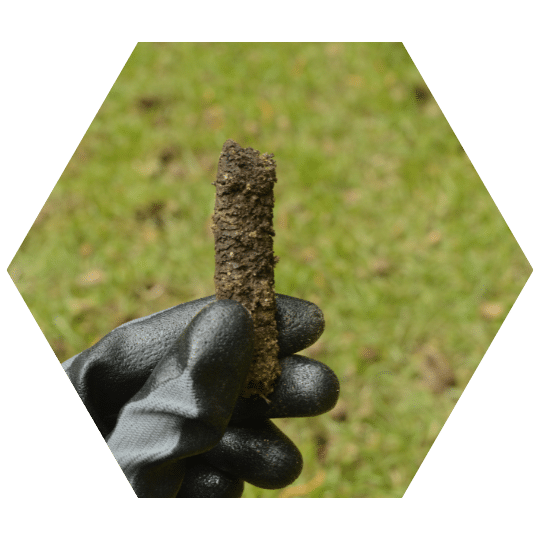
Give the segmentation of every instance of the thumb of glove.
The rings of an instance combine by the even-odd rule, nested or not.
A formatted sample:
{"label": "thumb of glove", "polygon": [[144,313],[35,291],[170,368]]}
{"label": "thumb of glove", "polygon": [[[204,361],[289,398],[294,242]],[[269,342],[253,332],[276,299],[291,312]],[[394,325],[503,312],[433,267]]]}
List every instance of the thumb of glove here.
{"label": "thumb of glove", "polygon": [[249,312],[238,302],[231,300],[220,300],[207,305],[194,318],[169,352],[156,367],[139,392],[123,407],[115,427],[108,439],[108,445],[138,497],[175,497],[180,488],[185,470],[183,459],[207,451],[218,443],[224,433],[248,373],[253,354],[253,323]]}

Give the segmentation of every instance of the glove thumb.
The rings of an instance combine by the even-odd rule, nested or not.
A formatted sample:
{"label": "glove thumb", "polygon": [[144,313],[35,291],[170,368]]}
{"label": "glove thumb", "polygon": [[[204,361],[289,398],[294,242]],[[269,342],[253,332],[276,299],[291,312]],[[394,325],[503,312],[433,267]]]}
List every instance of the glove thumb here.
{"label": "glove thumb", "polygon": [[207,305],[193,319],[170,352],[155,368],[143,387],[122,409],[116,425],[107,442],[116,459],[139,497],[175,497],[181,485],[184,472],[183,458],[207,451],[219,442],[228,424],[237,399],[245,382],[253,355],[253,323],[249,312],[238,302],[231,300],[220,300]]}

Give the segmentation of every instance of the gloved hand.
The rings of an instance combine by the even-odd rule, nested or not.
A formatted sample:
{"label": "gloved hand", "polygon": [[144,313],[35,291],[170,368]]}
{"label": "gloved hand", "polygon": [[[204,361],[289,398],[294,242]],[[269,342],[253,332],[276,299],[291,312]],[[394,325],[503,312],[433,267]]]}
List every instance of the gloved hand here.
{"label": "gloved hand", "polygon": [[278,294],[276,318],[282,372],[268,402],[259,397],[239,398],[253,355],[253,324],[249,311],[233,300],[217,300],[212,296],[183,304],[121,325],[90,348],[64,362],[63,366],[138,497],[240,497],[246,481],[263,488],[274,489],[285,487],[297,478],[302,468],[302,459],[297,447],[268,419],[277,417],[314,416],[332,409],[338,398],[339,384],[336,376],[326,365],[296,354],[316,341],[324,330],[324,318],[318,307],[309,302]]}

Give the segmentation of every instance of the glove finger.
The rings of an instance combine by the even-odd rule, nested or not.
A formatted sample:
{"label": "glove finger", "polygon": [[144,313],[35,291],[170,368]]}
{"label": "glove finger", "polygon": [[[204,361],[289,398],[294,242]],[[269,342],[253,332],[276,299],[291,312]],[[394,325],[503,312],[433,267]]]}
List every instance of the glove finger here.
{"label": "glove finger", "polygon": [[338,400],[340,388],[338,379],[334,372],[326,365],[312,359],[299,355],[295,355],[285,358],[280,362],[282,371],[280,376],[277,380],[274,391],[268,396],[269,402],[257,396],[246,398],[240,397],[237,401],[230,423],[235,424],[249,419],[262,418],[307,417],[322,414],[332,409]]}
{"label": "glove finger", "polygon": [[325,325],[324,316],[320,308],[311,302],[280,294],[276,294],[276,321],[278,333],[279,358],[284,358],[294,354],[310,346],[316,342],[324,331]]}
{"label": "glove finger", "polygon": [[238,478],[229,475],[211,465],[200,456],[195,456],[185,460],[186,466],[186,471],[182,485],[176,497],[179,498],[240,498],[244,490],[244,481]]}
{"label": "glove finger", "polygon": [[269,420],[256,420],[246,422],[242,424],[228,427],[224,435],[218,444],[209,451],[203,454],[204,459],[213,466],[232,476],[237,477],[258,487],[266,489],[277,489],[282,488],[293,482],[300,475],[303,465],[301,453],[290,439]]}
{"label": "glove finger", "polygon": [[121,410],[117,424],[108,440],[109,447],[139,497],[175,497],[181,483],[175,484],[168,468],[183,458],[206,451],[220,440],[230,418],[235,403],[247,376],[253,353],[253,323],[248,311],[233,299],[214,302],[199,312],[167,356],[160,362],[143,387]]}

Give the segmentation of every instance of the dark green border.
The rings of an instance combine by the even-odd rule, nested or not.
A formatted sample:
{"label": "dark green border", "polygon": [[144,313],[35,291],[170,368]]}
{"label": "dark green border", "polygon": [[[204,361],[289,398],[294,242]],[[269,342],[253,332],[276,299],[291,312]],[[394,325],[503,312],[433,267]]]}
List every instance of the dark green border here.
{"label": "dark green border", "polygon": [[[4,152],[2,212],[3,227],[2,254],[5,269],[137,41],[271,40],[403,41],[412,56],[533,266],[538,256],[537,189],[537,101],[535,17],[514,1],[511,13],[490,5],[456,1],[439,8],[434,4],[391,1],[376,7],[330,5],[332,12],[314,13],[277,1],[258,15],[256,4],[247,4],[255,22],[248,25],[238,4],[218,4],[214,12],[205,4],[196,9],[134,2],[121,9],[98,1],[86,8],[58,7],[51,2],[4,10],[4,21],[12,34],[3,36],[3,110]],[[112,538],[117,531],[127,538],[144,538],[191,533],[260,536],[261,526],[270,518],[275,526],[261,527],[268,535],[357,536],[469,537],[480,533],[494,537],[524,536],[519,531],[535,529],[534,498],[538,473],[537,407],[538,353],[534,343],[538,317],[538,280],[534,274],[403,500],[330,500],[325,511],[312,509],[310,499],[280,504],[280,509],[242,509],[244,502],[226,501],[138,502],[106,448],[8,276],[3,277],[4,330],[3,484],[9,506],[4,505],[4,527],[13,526],[21,538],[49,532],[59,538],[66,536]],[[216,24],[207,17],[215,13]]]}

